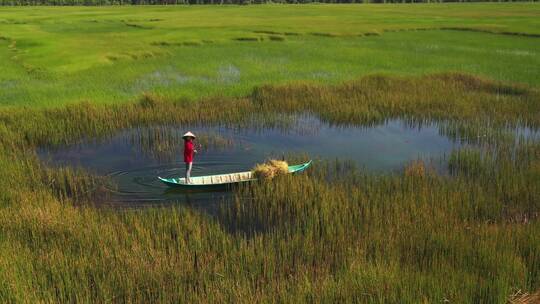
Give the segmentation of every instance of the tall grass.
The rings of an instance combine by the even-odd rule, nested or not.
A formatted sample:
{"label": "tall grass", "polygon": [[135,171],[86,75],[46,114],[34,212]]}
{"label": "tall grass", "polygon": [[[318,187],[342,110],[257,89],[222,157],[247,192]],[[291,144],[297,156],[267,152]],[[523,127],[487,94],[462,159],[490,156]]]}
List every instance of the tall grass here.
{"label": "tall grass", "polygon": [[[500,158],[493,169],[498,173],[484,172],[475,175],[459,174],[447,178],[435,174],[374,176],[349,166],[344,170],[341,164],[318,164],[308,175],[289,177],[243,189],[238,195],[235,204],[223,208],[221,217],[227,227],[239,234],[280,240],[287,244],[285,253],[278,253],[277,266],[271,268],[273,273],[293,273],[306,276],[308,281],[319,283],[311,285],[314,299],[335,301],[396,302],[440,301],[445,298],[453,302],[473,302],[504,303],[512,290],[528,284],[530,290],[537,290],[539,282],[538,261],[540,254],[538,215],[540,204],[538,188],[538,172],[534,169],[517,169],[508,158]],[[539,148],[535,144],[519,152],[529,155],[525,150]],[[254,198],[246,201],[245,196]],[[524,162],[534,161],[528,158]]]}
{"label": "tall grass", "polygon": [[[8,282],[0,294],[3,300],[100,301],[187,301],[191,302],[318,301],[402,302],[437,301],[503,303],[518,290],[534,291],[539,288],[540,236],[537,215],[539,204],[538,186],[538,173],[535,169],[521,170],[513,166],[497,175],[498,184],[489,174],[443,177],[430,174],[423,176],[377,176],[360,172],[342,163],[320,164],[305,175],[281,178],[269,183],[261,183],[240,191],[235,204],[223,207],[221,214],[215,219],[185,208],[148,209],[136,211],[114,212],[72,208],[56,201],[44,191],[23,193],[17,206],[2,208],[0,212],[1,229],[4,240],[1,260],[3,281]],[[538,150],[537,144],[527,148]],[[537,157],[525,161],[538,161]]]}
{"label": "tall grass", "polygon": [[106,107],[85,103],[57,109],[0,109],[0,298],[0,302],[328,302],[416,303],[420,302],[503,303],[519,294],[532,294],[540,289],[540,146],[537,141],[507,141],[493,135],[494,145],[482,150],[471,148],[454,152],[449,158],[449,175],[440,175],[419,162],[408,164],[400,173],[378,174],[362,171],[343,161],[316,163],[306,174],[280,177],[271,182],[255,184],[237,191],[233,204],[223,205],[217,215],[211,216],[186,207],[175,207],[129,210],[95,209],[85,204],[74,207],[72,203],[94,185],[95,178],[69,169],[43,168],[35,154],[36,146],[72,143],[87,137],[108,136],[121,129],[144,125],[191,124],[230,124],[238,127],[253,125],[258,117],[263,125],[279,122],[279,115],[309,112],[335,124],[371,125],[395,117],[419,123],[428,120],[447,120],[461,128],[448,127],[457,134],[467,134],[471,124],[493,129],[525,125],[538,129],[540,113],[537,90],[527,87],[513,86],[465,75],[446,74],[407,79],[398,77],[374,76],[335,86],[301,84],[259,88],[246,98],[207,99],[197,103],[148,95],[136,103]]}
{"label": "tall grass", "polygon": [[144,125],[161,124],[212,124],[233,125],[237,127],[259,125],[276,126],[291,122],[282,115],[311,113],[330,123],[337,124],[370,125],[381,123],[388,119],[402,118],[414,124],[421,124],[427,121],[450,121],[442,131],[454,137],[474,137],[473,131],[495,132],[497,128],[523,126],[538,128],[540,124],[540,93],[537,89],[520,85],[510,85],[465,74],[447,73],[418,77],[401,77],[381,75],[368,76],[342,84],[325,86],[305,83],[276,86],[264,86],[256,88],[250,96],[241,98],[209,98],[194,102],[183,99],[172,99],[152,94],[146,94],[136,103],[113,105],[98,105],[86,102],[59,108],[36,109],[20,108],[0,108],[0,121],[4,123],[5,136],[1,140],[22,141],[30,146],[68,144],[83,138],[104,136],[121,129]]}

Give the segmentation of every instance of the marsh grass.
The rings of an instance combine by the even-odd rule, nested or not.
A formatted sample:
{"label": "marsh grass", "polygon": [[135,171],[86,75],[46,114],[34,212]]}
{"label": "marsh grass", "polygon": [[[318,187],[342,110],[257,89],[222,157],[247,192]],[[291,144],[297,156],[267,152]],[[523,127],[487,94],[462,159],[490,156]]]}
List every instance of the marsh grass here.
{"label": "marsh grass", "polygon": [[97,176],[89,173],[82,169],[75,169],[68,167],[63,167],[59,168],[43,168],[43,174],[42,181],[45,186],[51,189],[52,194],[61,201],[69,203],[74,203],[79,205],[84,204],[92,204],[96,202],[104,201],[108,191],[112,182],[108,181],[106,177]]}
{"label": "marsh grass", "polygon": [[[539,192],[534,190],[539,180],[530,178],[531,170],[525,165],[523,170],[514,165],[514,160],[499,156],[493,170],[477,171],[474,175],[458,174],[451,178],[432,174],[418,174],[392,175],[375,176],[339,163],[317,163],[307,175],[277,179],[270,183],[260,183],[239,192],[235,204],[222,210],[221,220],[235,233],[249,236],[256,239],[262,235],[283,239],[291,250],[278,256],[295,262],[273,269],[274,273],[289,271],[301,273],[316,281],[315,277],[327,277],[339,291],[326,286],[314,294],[326,300],[361,299],[366,302],[391,301],[420,301],[411,295],[421,290],[422,295],[431,300],[447,299],[458,302],[483,302],[504,303],[521,282],[534,285],[530,290],[537,290],[538,278],[539,239],[534,233],[538,228]],[[530,162],[528,148],[539,149],[537,143],[519,152],[521,161]],[[245,200],[246,196],[254,199]]]}
{"label": "marsh grass", "polygon": [[[533,140],[509,141],[491,137],[496,144],[487,149],[473,148],[455,151],[449,158],[449,175],[439,175],[424,164],[411,163],[398,173],[375,174],[356,168],[352,163],[341,161],[318,162],[304,174],[280,177],[237,190],[233,204],[223,205],[215,217],[184,207],[151,208],[136,210],[95,209],[87,205],[74,206],[96,184],[94,178],[72,168],[46,168],[37,160],[35,147],[70,144],[91,137],[105,137],[126,128],[174,124],[221,124],[239,127],[252,125],[257,117],[261,125],[279,123],[281,115],[309,113],[333,124],[370,126],[397,117],[416,123],[441,120],[451,121],[456,135],[475,131],[466,124],[493,129],[524,125],[537,129],[540,122],[538,90],[459,74],[443,74],[414,78],[372,76],[339,85],[327,86],[304,84],[259,87],[246,98],[216,98],[194,102],[147,94],[137,103],[107,106],[84,103],[60,108],[40,109],[0,109],[0,302],[245,302],[442,302],[503,303],[540,290],[540,144]],[[288,159],[292,163],[305,159]]]}
{"label": "marsh grass", "polygon": [[208,98],[195,102],[184,99],[175,100],[155,94],[144,94],[137,103],[104,106],[86,102],[59,108],[36,109],[4,108],[0,110],[0,120],[5,126],[4,132],[12,133],[1,140],[15,139],[31,146],[50,146],[72,143],[83,138],[104,136],[125,128],[162,124],[217,124],[236,127],[249,126],[277,126],[291,122],[286,115],[297,114],[312,114],[331,124],[368,126],[383,123],[389,119],[400,118],[419,125],[435,121],[448,121],[442,132],[456,137],[483,139],[483,134],[492,134],[488,138],[499,138],[506,134],[502,130],[509,127],[525,126],[535,130],[540,126],[540,93],[537,89],[521,85],[510,85],[470,75],[455,73],[448,73],[417,77],[399,77],[383,75],[368,76],[342,84],[326,86],[306,83],[299,83],[276,86],[264,86],[256,88],[250,96],[243,98]]}
{"label": "marsh grass", "polygon": [[445,120],[474,122],[481,121],[501,125],[505,123],[537,126],[539,121],[537,116],[539,94],[537,90],[516,85],[508,85],[465,74],[453,73],[446,73],[417,78],[405,78],[377,75],[335,86],[321,86],[305,84],[284,85],[277,87],[259,87],[253,93],[252,98],[264,109],[281,109],[292,112],[310,111],[329,121],[344,123],[377,123],[393,117],[409,117],[413,120]]}

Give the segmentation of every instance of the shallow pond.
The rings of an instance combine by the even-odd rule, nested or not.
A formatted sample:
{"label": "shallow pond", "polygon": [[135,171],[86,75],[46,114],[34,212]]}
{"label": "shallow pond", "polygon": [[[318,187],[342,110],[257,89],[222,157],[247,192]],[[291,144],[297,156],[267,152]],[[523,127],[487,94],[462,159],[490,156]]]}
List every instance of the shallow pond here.
{"label": "shallow pond", "polygon": [[[421,159],[441,160],[440,165],[445,165],[442,160],[447,153],[463,145],[440,134],[439,127],[433,123],[414,127],[401,120],[391,120],[383,124],[371,127],[350,127],[332,126],[312,117],[302,117],[295,120],[294,124],[278,128],[237,129],[223,126],[202,127],[190,126],[189,129],[199,136],[192,176],[215,174],[249,170],[257,163],[269,158],[281,158],[294,154],[300,154],[315,160],[326,159],[353,160],[360,168],[373,171],[389,171],[401,169],[409,160]],[[220,201],[228,197],[228,193],[184,193],[177,191],[172,191],[158,180],[157,176],[166,177],[180,176],[185,172],[182,153],[183,145],[181,137],[188,127],[159,126],[126,130],[105,139],[84,141],[76,145],[52,149],[41,149],[37,152],[41,158],[53,165],[80,166],[100,175],[108,175],[118,185],[106,203],[118,206],[145,206],[172,202],[194,204],[205,209],[214,209]]]}

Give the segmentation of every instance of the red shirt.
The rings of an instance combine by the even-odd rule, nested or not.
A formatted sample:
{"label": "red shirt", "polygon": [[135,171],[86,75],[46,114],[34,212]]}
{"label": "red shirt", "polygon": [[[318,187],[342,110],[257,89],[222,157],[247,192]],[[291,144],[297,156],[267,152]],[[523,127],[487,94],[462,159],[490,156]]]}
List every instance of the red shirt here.
{"label": "red shirt", "polygon": [[194,146],[192,141],[190,140],[185,140],[184,147],[184,162],[187,163],[193,162]]}

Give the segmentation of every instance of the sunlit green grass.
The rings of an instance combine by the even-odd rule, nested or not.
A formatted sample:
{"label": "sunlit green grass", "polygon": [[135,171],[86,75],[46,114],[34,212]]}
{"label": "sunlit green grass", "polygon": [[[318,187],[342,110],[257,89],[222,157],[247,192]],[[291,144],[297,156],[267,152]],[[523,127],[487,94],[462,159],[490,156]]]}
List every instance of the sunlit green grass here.
{"label": "sunlit green grass", "polygon": [[[195,98],[219,95],[236,96],[248,94],[256,85],[304,80],[326,83],[334,83],[372,73],[383,72],[393,74],[422,74],[438,71],[461,71],[510,82],[526,83],[535,86],[540,85],[540,38],[499,34],[505,32],[533,35],[539,35],[540,4],[446,4],[442,5],[390,5],[386,6],[360,5],[334,6],[330,5],[231,7],[143,7],[57,8],[0,8],[0,59],[3,64],[0,76],[0,105],[60,105],[84,100],[94,102],[120,102],[133,100],[146,91],[173,97]],[[494,33],[447,30],[439,29],[453,27],[489,31]],[[390,31],[411,29],[432,29],[425,31]]]}

